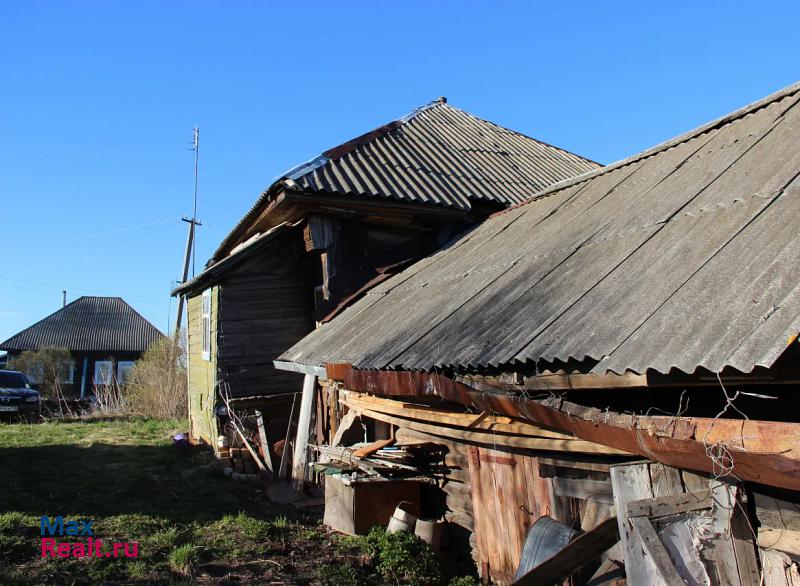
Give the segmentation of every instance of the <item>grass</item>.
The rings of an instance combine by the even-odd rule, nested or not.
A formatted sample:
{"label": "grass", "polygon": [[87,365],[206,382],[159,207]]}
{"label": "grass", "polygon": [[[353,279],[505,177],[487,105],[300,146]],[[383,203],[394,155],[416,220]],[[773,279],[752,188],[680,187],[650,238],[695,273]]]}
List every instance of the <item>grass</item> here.
{"label": "grass", "polygon": [[[388,536],[378,528],[365,537],[344,537],[323,530],[319,518],[297,513],[295,509],[270,504],[253,486],[232,482],[214,465],[207,451],[180,451],[171,444],[170,435],[187,429],[187,422],[154,420],[138,417],[112,417],[49,422],[41,425],[0,424],[0,586],[39,584],[264,584],[272,582],[295,584],[442,584],[438,558],[413,535]],[[42,559],[40,553],[41,540],[39,518],[43,515],[93,520],[94,537],[108,542],[137,542],[139,558]],[[86,537],[68,537],[64,541],[81,542]]]}
{"label": "grass", "polygon": [[[347,557],[331,544],[318,520],[271,504],[251,487],[230,481],[216,468],[207,452],[183,452],[172,446],[170,436],[187,428],[186,422],[153,420],[137,417],[113,417],[50,422],[40,425],[0,424],[0,577],[0,584],[94,584],[98,583],[167,584],[235,582],[248,583],[313,581],[319,563],[332,562]],[[94,520],[94,536],[106,542],[138,542],[139,558],[41,559],[39,519],[42,515]],[[64,541],[78,541],[86,538],[74,537]]]}

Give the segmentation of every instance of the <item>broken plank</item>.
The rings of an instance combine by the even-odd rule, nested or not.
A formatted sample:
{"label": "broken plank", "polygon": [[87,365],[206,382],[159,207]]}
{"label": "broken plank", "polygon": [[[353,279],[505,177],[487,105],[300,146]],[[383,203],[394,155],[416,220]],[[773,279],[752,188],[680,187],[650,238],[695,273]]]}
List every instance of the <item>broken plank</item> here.
{"label": "broken plank", "polygon": [[712,505],[711,494],[708,489],[703,493],[697,493],[697,494],[685,493],[663,497],[656,499],[645,499],[629,502],[627,505],[627,513],[629,517],[636,517],[640,516],[653,517],[661,517],[671,515],[679,514],[691,511],[706,509],[710,509]]}
{"label": "broken plank", "polygon": [[[680,578],[674,565],[650,520],[645,517],[634,517],[628,520],[641,540],[642,547],[652,561],[652,563],[663,583],[669,586],[684,586],[684,581]],[[629,561],[626,555],[626,570],[628,567]]]}
{"label": "broken plank", "polygon": [[560,581],[597,558],[619,540],[617,521],[616,517],[611,517],[590,531],[579,535],[563,549],[534,568],[514,582],[514,586],[552,584]]}
{"label": "broken plank", "polygon": [[366,457],[385,447],[389,446],[395,443],[394,437],[387,439],[382,439],[361,447],[357,449],[353,452],[353,456],[360,458]]}

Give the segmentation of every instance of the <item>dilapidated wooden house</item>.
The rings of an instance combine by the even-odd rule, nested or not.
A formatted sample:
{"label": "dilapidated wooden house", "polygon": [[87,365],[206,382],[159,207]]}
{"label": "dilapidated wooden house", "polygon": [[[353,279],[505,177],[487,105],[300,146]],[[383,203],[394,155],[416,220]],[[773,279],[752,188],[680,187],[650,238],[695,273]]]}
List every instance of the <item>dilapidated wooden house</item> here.
{"label": "dilapidated wooden house", "polygon": [[302,386],[302,375],[275,368],[272,361],[320,323],[326,322],[363,293],[417,259],[434,252],[457,233],[559,181],[599,168],[596,163],[468,114],[440,99],[401,118],[334,148],[284,174],[268,188],[221,244],[203,272],[174,291],[188,298],[189,399],[192,434],[212,444],[220,433],[218,417],[231,404],[243,408],[257,408],[267,414],[269,435],[276,441],[284,436],[295,398]]}
{"label": "dilapidated wooden house", "polygon": [[[413,446],[428,443],[445,447],[444,466],[413,473],[430,477],[418,506],[421,515],[445,519],[464,536],[483,579],[531,584],[574,583],[614,583],[627,573],[628,584],[799,584],[796,561],[800,555],[800,393],[798,333],[800,321],[800,85],[794,86],[635,156],[540,191],[383,282],[280,356],[275,365],[306,373],[317,419],[310,427],[310,466],[300,470],[307,480],[321,461],[329,475],[338,465],[344,474],[327,476],[327,483],[383,480],[375,469],[397,477],[404,469],[393,464]],[[544,516],[584,533],[543,563],[532,564],[526,542],[544,535],[530,530]],[[356,454],[342,441],[345,426],[367,424],[369,445]]]}

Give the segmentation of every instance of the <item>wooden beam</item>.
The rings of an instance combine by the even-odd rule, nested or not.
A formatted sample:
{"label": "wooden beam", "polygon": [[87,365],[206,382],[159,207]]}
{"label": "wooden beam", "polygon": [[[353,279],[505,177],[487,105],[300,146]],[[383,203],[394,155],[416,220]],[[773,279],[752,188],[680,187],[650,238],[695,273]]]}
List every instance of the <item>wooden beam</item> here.
{"label": "wooden beam", "polygon": [[558,439],[576,439],[573,435],[557,431],[548,430],[526,421],[505,416],[491,415],[484,412],[479,414],[462,412],[456,412],[423,405],[415,404],[350,392],[346,397],[347,404],[358,408],[425,422],[434,422],[456,427],[468,428],[480,431]]}
{"label": "wooden beam", "polygon": [[259,436],[262,449],[263,459],[269,474],[273,478],[275,478],[274,469],[272,459],[272,455],[266,431],[266,427],[262,412],[256,409],[255,413]]}
{"label": "wooden beam", "polygon": [[393,424],[402,428],[406,428],[444,438],[458,441],[458,440],[491,446],[499,446],[535,450],[607,454],[619,455],[627,453],[591,442],[575,439],[557,439],[516,435],[504,435],[481,431],[435,425],[390,415],[361,407],[350,403],[344,398],[344,403],[353,410],[367,417]]}
{"label": "wooden beam", "polygon": [[314,404],[316,381],[315,375],[306,374],[304,378],[304,382],[298,419],[296,440],[295,442],[292,472],[292,483],[295,489],[301,490],[304,488],[307,471],[308,444],[311,418]]}
{"label": "wooden beam", "polygon": [[617,521],[616,517],[611,517],[601,523],[591,531],[581,534],[560,551],[534,568],[514,582],[514,586],[533,586],[560,583],[562,580],[597,558],[619,540]]}

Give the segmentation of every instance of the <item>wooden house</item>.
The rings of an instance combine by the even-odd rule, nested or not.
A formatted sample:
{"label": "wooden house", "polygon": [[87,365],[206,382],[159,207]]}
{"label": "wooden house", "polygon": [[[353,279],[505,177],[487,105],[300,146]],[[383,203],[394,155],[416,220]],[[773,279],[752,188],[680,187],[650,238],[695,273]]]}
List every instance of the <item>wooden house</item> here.
{"label": "wooden house", "polygon": [[68,366],[68,375],[62,386],[65,395],[83,397],[91,393],[94,385],[107,385],[115,381],[122,381],[133,364],[154,342],[163,337],[161,332],[120,297],[82,296],[31,326],[0,343],[0,350],[5,350],[12,361],[23,352],[39,350],[43,348],[65,348],[71,353],[71,362]]}
{"label": "wooden house", "polygon": [[[445,468],[431,475],[441,499],[422,502],[423,514],[442,516],[468,536],[476,566],[484,579],[531,584],[559,583],[570,574],[574,583],[612,583],[627,572],[628,584],[797,584],[800,547],[800,430],[798,370],[800,319],[800,88],[798,84],[635,156],[547,188],[516,207],[498,213],[446,247],[372,288],[365,296],[281,355],[276,363],[321,379],[312,397],[311,443],[329,447],[299,454],[314,460],[342,449],[342,428],[355,420],[374,422],[368,440],[384,440],[360,454],[380,454],[381,446],[432,442],[446,447]],[[529,529],[544,515],[586,533],[524,577],[518,574]],[[585,564],[595,564],[586,576],[579,573]],[[348,466],[358,459],[348,451]]]}
{"label": "wooden house", "polygon": [[573,154],[480,119],[450,105],[442,98],[401,118],[336,147],[280,176],[264,193],[220,245],[202,273],[173,292],[187,297],[190,413],[193,437],[214,444],[220,432],[217,416],[231,406],[258,409],[267,415],[268,432],[274,441],[284,437],[295,398],[301,389],[302,375],[274,368],[273,360],[321,323],[328,321],[366,291],[414,261],[437,250],[459,232],[554,183],[597,168],[597,164]]}

